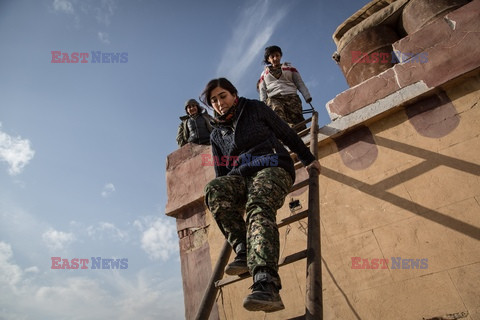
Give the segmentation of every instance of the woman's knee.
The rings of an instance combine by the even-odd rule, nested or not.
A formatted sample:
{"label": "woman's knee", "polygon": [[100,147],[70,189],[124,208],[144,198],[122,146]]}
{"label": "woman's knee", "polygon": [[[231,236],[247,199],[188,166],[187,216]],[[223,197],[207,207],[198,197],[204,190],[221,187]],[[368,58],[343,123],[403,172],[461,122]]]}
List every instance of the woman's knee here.
{"label": "woman's knee", "polygon": [[213,205],[218,202],[238,202],[244,188],[243,178],[238,176],[223,176],[214,179],[207,184],[204,189],[205,195],[205,200],[206,204],[209,209]]}
{"label": "woman's knee", "polygon": [[242,185],[242,181],[241,177],[237,176],[222,176],[212,180],[206,185],[204,190],[205,194],[210,193],[233,194],[237,192]]}

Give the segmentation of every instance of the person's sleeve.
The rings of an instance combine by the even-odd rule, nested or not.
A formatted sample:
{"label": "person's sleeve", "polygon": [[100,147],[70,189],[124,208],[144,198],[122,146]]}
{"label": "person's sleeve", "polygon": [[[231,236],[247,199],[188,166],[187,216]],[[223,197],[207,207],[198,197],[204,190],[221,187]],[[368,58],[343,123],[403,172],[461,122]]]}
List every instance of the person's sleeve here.
{"label": "person's sleeve", "polygon": [[212,132],[213,128],[212,129],[211,121],[213,121],[212,117],[208,114],[206,114],[205,113],[204,118],[206,122],[207,130],[210,132]]}
{"label": "person's sleeve", "polygon": [[267,94],[267,90],[265,81],[264,76],[264,72],[262,72],[260,80],[259,88],[259,92],[260,100],[261,101],[265,103],[266,103],[268,97]]}
{"label": "person's sleeve", "polygon": [[280,140],[292,151],[296,153],[301,162],[306,166],[315,160],[315,156],[311,153],[309,149],[295,131],[272,110],[267,106],[262,103],[261,108],[262,116],[268,124],[268,125],[274,133],[276,137]]}
{"label": "person's sleeve", "polygon": [[219,165],[219,161],[215,161],[215,159],[220,159],[222,158],[222,154],[219,147],[215,144],[215,142],[211,140],[212,156],[212,160],[216,177],[224,176],[228,174],[228,171],[225,166],[223,166]]}
{"label": "person's sleeve", "polygon": [[298,73],[298,68],[297,70],[296,67],[294,72],[292,72],[292,78],[294,83],[297,88],[301,93],[305,100],[305,101],[309,102],[307,101],[311,100],[311,96],[308,89],[305,84],[299,72]]}
{"label": "person's sleeve", "polygon": [[184,129],[183,122],[181,122],[178,128],[177,133],[176,140],[179,147],[181,147],[186,144],[186,142],[184,138]]}

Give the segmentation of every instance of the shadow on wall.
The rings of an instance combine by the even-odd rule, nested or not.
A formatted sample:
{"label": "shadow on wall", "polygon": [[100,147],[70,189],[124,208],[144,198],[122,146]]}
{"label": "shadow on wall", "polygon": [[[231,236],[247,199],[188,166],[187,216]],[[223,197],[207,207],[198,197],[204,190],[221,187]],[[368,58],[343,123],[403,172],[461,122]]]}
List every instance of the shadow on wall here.
{"label": "shadow on wall", "polygon": [[[449,134],[459,125],[460,119],[454,106],[445,92],[441,91],[440,93],[430,96],[408,106],[405,110],[407,116],[411,124],[420,135],[431,138],[440,138]],[[345,166],[353,170],[363,170],[369,167],[374,163],[378,156],[378,149],[374,138],[369,128],[363,125],[358,127],[351,131],[334,140],[338,149],[341,158]]]}
{"label": "shadow on wall", "polygon": [[424,161],[397,174],[374,184],[368,184],[339,172],[337,172],[326,167],[322,167],[321,175],[356,189],[369,195],[390,203],[398,207],[408,210],[414,205],[419,208],[418,212],[412,212],[418,215],[477,240],[480,240],[480,229],[472,225],[403,198],[387,191],[397,185],[419,176],[440,166],[444,166],[478,176],[480,176],[480,165],[441,154],[390,139],[376,136],[375,141],[377,145],[420,158],[424,159]]}

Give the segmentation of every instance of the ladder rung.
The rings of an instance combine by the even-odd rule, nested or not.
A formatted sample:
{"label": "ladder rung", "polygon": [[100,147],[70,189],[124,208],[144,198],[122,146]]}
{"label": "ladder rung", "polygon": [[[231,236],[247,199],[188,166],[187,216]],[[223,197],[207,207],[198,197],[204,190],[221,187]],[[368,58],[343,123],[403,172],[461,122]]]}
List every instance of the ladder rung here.
{"label": "ladder rung", "polygon": [[302,126],[307,124],[307,123],[311,122],[312,118],[311,116],[310,118],[308,118],[303,121],[298,123],[292,127],[295,131],[298,128],[302,127]]}
{"label": "ladder rung", "polygon": [[[303,251],[298,252],[285,257],[285,258],[281,259],[279,263],[279,268],[283,266],[287,265],[305,258],[307,257],[307,250],[303,250]],[[219,288],[220,287],[240,281],[247,278],[249,278],[252,276],[248,273],[244,273],[244,274],[236,276],[230,276],[226,278],[219,280],[215,282],[215,287]]]}
{"label": "ladder rung", "polygon": [[292,263],[298,261],[307,257],[307,250],[303,250],[303,251],[298,252],[287,256],[280,260],[279,265],[279,267],[281,267]]}
{"label": "ladder rung", "polygon": [[298,183],[293,185],[289,193],[291,193],[300,189],[304,187],[308,186],[309,182],[309,180],[308,178]]}
{"label": "ladder rung", "polygon": [[305,218],[308,216],[308,209],[301,212],[283,219],[277,224],[278,228],[282,227]]}
{"label": "ladder rung", "polygon": [[[294,167],[296,163],[300,161],[300,158],[299,160],[296,154],[290,154],[290,158],[292,158],[293,163]],[[295,170],[297,170],[296,167]]]}
{"label": "ladder rung", "polygon": [[294,167],[295,171],[296,170],[302,167],[303,166],[303,162],[302,164],[299,160],[298,162],[295,162]]}
{"label": "ladder rung", "polygon": [[[296,157],[296,153],[292,151],[287,149],[287,151],[289,152],[290,158],[291,156],[293,160],[293,157]],[[309,147],[311,143],[310,144],[310,140],[309,140],[306,142],[303,143],[308,147]]]}
{"label": "ladder rung", "polygon": [[[308,209],[301,212],[283,219],[277,224],[278,228],[282,227],[305,218],[308,216]],[[244,274],[225,278],[216,282],[216,287],[223,286],[227,284],[239,281],[250,276],[249,272]],[[281,261],[280,264],[287,264],[299,260],[304,257],[302,256],[302,252],[296,254],[302,258],[296,260],[292,260],[294,255],[288,256]],[[306,257],[306,250],[305,255]]]}
{"label": "ladder rung", "polygon": [[310,132],[311,131],[310,128],[307,128],[297,133],[298,135],[298,136],[302,137],[307,136]]}
{"label": "ladder rung", "polygon": [[219,280],[215,282],[215,287],[219,288],[220,287],[233,283],[240,281],[252,276],[248,272],[243,274],[235,276],[230,276],[223,279]]}

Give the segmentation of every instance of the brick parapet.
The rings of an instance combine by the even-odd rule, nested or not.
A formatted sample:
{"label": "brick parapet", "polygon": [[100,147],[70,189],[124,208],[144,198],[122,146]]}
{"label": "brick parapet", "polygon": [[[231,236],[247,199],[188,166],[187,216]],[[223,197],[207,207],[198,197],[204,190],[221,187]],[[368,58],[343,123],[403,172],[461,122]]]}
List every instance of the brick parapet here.
{"label": "brick parapet", "polygon": [[212,166],[208,166],[202,165],[202,154],[206,154],[211,155],[211,147],[189,143],[181,148],[168,155],[167,160],[166,171],[167,194],[168,198],[166,208],[166,215],[175,217],[184,210],[190,207],[195,207],[202,204],[203,198],[203,188],[210,180],[214,178],[214,171]]}
{"label": "brick parapet", "polygon": [[399,51],[403,53],[415,54],[426,53],[428,61],[424,63],[408,61],[395,65],[391,68],[341,93],[327,103],[326,108],[333,121],[382,100],[386,101],[391,96],[396,94],[403,89],[423,82],[425,93],[438,87],[446,85],[451,81],[465,74],[480,68],[479,50],[480,44],[480,0],[475,0],[438,19],[418,31],[399,40],[393,44],[394,51]]}

